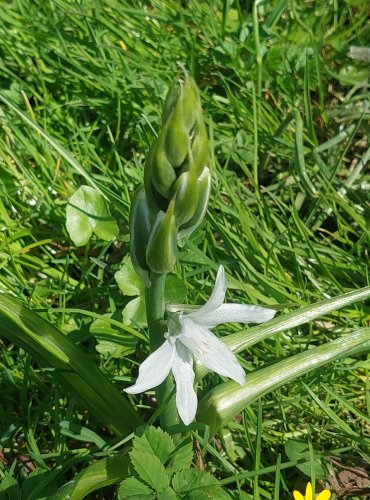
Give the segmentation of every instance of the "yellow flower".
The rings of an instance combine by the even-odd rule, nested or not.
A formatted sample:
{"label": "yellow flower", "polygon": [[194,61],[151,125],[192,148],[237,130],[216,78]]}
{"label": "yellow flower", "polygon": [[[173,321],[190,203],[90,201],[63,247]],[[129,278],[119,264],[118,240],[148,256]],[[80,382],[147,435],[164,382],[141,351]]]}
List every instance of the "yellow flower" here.
{"label": "yellow flower", "polygon": [[[294,490],[293,495],[295,500],[313,500],[313,495],[312,486],[310,482],[307,484],[306,491],[305,496],[304,496],[299,492]],[[329,500],[331,495],[331,493],[327,488],[320,493],[316,496],[315,500]]]}

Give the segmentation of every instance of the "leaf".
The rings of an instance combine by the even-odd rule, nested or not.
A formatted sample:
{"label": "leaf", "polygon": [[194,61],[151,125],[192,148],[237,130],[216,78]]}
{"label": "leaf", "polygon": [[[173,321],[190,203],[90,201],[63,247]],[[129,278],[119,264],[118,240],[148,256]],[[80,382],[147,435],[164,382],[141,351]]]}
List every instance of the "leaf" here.
{"label": "leaf", "polygon": [[169,487],[169,488],[157,494],[157,499],[160,500],[176,500],[179,498],[176,494],[173,489]]}
{"label": "leaf", "polygon": [[169,434],[163,431],[152,426],[151,426],[146,429],[144,434],[141,436],[136,436],[133,445],[133,449],[141,452],[150,453],[158,457],[160,461],[164,464],[169,456],[174,450],[175,446],[173,441]]}
{"label": "leaf", "polygon": [[331,342],[310,349],[249,374],[246,383],[241,386],[232,381],[221,384],[209,392],[199,405],[197,418],[211,427],[211,433],[224,426],[230,421],[248,405],[263,395],[300,376],[307,373],[311,370],[320,367],[329,362],[342,357],[347,356],[360,348],[364,351],[370,348],[370,327],[345,335]]}
{"label": "leaf", "polygon": [[[308,443],[302,441],[291,439],[286,442],[284,447],[288,458],[293,462],[298,461],[309,458],[309,448]],[[315,458],[313,463],[305,461],[304,463],[297,463],[296,466],[300,471],[308,477],[311,477],[312,465],[315,472],[315,477],[318,479],[324,479],[326,475],[325,471],[321,464],[321,460]]]}
{"label": "leaf", "polygon": [[12,297],[0,293],[0,335],[21,347],[33,357],[41,366],[53,369],[52,374],[78,401],[102,422],[109,425],[118,435],[128,435],[141,423],[141,419],[133,409],[127,398],[115,387],[80,347],[76,345],[63,333],[43,318],[22,305]]}
{"label": "leaf", "polygon": [[218,500],[226,500],[231,498],[229,494],[221,487],[217,479],[209,473],[198,469],[190,469],[178,472],[174,477],[172,483],[173,488],[178,495],[183,496],[188,500],[207,500],[211,499]]}
{"label": "leaf", "polygon": [[108,241],[114,239],[117,235],[119,231],[117,224],[110,214],[106,201],[101,193],[95,189],[91,187],[83,185],[72,195],[67,206],[66,213],[66,225],[69,235],[76,246],[82,246],[87,244],[93,233],[103,240]]}
{"label": "leaf", "polygon": [[85,442],[90,442],[95,444],[99,449],[103,449],[107,444],[105,440],[92,430],[70,421],[63,420],[58,424],[61,428],[61,434],[71,437],[76,440]]}
{"label": "leaf", "polygon": [[175,449],[171,455],[169,463],[167,466],[167,473],[171,476],[176,472],[181,470],[190,468],[191,463],[193,459],[193,445],[191,441]]}
{"label": "leaf", "polygon": [[142,279],[136,272],[132,264],[130,257],[126,256],[123,260],[123,263],[119,271],[116,272],[114,276],[117,283],[121,291],[124,295],[131,296],[135,296],[144,295],[145,291],[145,285]]}
{"label": "leaf", "polygon": [[169,487],[169,479],[165,469],[158,457],[151,453],[141,451],[134,449],[130,453],[131,462],[139,477],[157,492],[163,491]]}
{"label": "leaf", "polygon": [[360,300],[364,300],[370,296],[370,285],[330,299],[326,299],[280,316],[274,318],[266,324],[258,325],[224,337],[223,340],[234,352],[239,352],[269,337],[278,333],[306,323],[312,320]]}
{"label": "leaf", "polygon": [[70,481],[61,487],[56,494],[47,498],[50,500],[64,500],[68,499],[75,500],[81,500],[94,491],[107,486],[118,483],[128,476],[129,464],[129,460],[127,455],[118,455],[106,458],[98,461],[87,467]]}
{"label": "leaf", "polygon": [[118,496],[119,500],[123,500],[127,498],[131,498],[133,500],[137,500],[152,499],[154,496],[153,491],[146,485],[134,477],[131,477],[124,480],[121,484],[118,491]]}
{"label": "leaf", "polygon": [[145,303],[144,296],[139,296],[127,303],[125,307],[122,312],[122,319],[123,323],[128,325],[131,323],[146,325],[147,323],[146,308]]}
{"label": "leaf", "polygon": [[[115,273],[115,279],[122,293],[127,296],[138,296],[126,305],[122,312],[122,317],[124,324],[128,324],[132,323],[143,324],[147,324],[145,300],[145,285],[143,280],[136,272],[129,256],[126,256],[123,261],[123,265],[121,266],[120,270]],[[173,303],[181,303],[185,301],[187,292],[185,284],[179,278],[174,275],[168,275],[166,280],[165,291],[165,301]]]}
{"label": "leaf", "polygon": [[186,286],[183,281],[173,274],[169,274],[166,279],[165,292],[165,303],[184,303],[187,295],[187,290]]}
{"label": "leaf", "polygon": [[94,320],[89,329],[90,333],[93,334],[97,342],[96,349],[97,351],[105,356],[111,356],[117,358],[121,358],[136,351],[137,339],[130,333],[122,331],[112,324],[111,319],[122,322],[122,314],[117,312],[113,314],[105,314],[101,317]]}

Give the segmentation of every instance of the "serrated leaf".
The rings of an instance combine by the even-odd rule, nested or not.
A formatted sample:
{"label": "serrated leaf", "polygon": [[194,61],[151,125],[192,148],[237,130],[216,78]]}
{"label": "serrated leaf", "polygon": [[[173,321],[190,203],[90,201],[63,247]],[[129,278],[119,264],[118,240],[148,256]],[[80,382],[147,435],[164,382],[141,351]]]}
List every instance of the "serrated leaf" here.
{"label": "serrated leaf", "polygon": [[114,239],[117,235],[119,231],[116,221],[112,217],[106,202],[102,194],[95,189],[84,185],[77,189],[70,199],[66,211],[66,226],[70,237],[76,246],[82,246],[87,244],[93,233],[103,240],[108,241]]}
{"label": "serrated leaf", "polygon": [[150,453],[158,457],[162,464],[165,464],[166,460],[175,449],[175,446],[173,441],[169,434],[158,428],[152,426],[147,428],[142,436],[136,436],[133,444],[133,448],[138,451]]}
{"label": "serrated leaf", "polygon": [[211,499],[218,500],[230,500],[231,496],[221,487],[217,479],[209,473],[198,469],[190,469],[181,471],[176,474],[173,479],[172,484],[174,490],[178,495],[183,496],[188,500],[207,500]]}
{"label": "serrated leaf", "polygon": [[130,457],[132,465],[140,478],[157,492],[166,490],[169,486],[169,479],[165,469],[158,457],[151,453],[140,451],[134,448],[130,453]]}
{"label": "serrated leaf", "polygon": [[132,500],[149,499],[153,499],[154,495],[153,491],[145,484],[140,481],[137,478],[131,477],[124,480],[121,484],[118,490],[118,496],[119,500],[123,500],[129,498]]}
{"label": "serrated leaf", "polygon": [[170,461],[167,467],[167,471],[170,476],[177,472],[181,470],[190,468],[191,463],[193,459],[193,445],[191,441],[174,450],[175,451],[171,454]]}
{"label": "serrated leaf", "polygon": [[[303,458],[309,459],[309,447],[307,442],[291,439],[286,442],[284,448],[289,460],[294,461],[299,461]],[[315,459],[313,464],[309,461],[302,463],[297,463],[296,466],[300,471],[308,477],[311,477],[311,471],[313,466],[315,473],[315,477],[318,479],[324,479],[326,475],[325,471],[321,464],[321,459]]]}
{"label": "serrated leaf", "polygon": [[157,494],[157,499],[160,500],[176,500],[179,498],[176,494],[172,488],[169,488],[164,491]]}

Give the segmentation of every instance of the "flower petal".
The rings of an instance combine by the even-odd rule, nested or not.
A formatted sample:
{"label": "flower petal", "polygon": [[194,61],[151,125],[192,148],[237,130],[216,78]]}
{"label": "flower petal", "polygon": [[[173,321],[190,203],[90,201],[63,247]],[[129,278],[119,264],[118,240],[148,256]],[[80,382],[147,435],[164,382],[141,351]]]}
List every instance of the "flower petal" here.
{"label": "flower petal", "polygon": [[221,306],[224,300],[226,292],[227,287],[227,283],[223,266],[221,265],[218,270],[215,285],[210,297],[206,303],[201,307],[195,311],[190,313],[186,315],[187,317],[198,318],[206,314],[207,314]]}
{"label": "flower petal", "polygon": [[319,493],[319,494],[316,498],[316,500],[329,500],[331,496],[331,494],[330,490],[326,489]]}
{"label": "flower petal", "polygon": [[305,499],[301,493],[295,490],[294,492],[293,490],[293,495],[295,500],[305,500]]}
{"label": "flower petal", "polygon": [[250,323],[263,323],[273,318],[276,312],[275,310],[253,305],[237,304],[223,304],[215,310],[211,311],[208,313],[197,316],[196,319],[192,316],[196,323],[210,328],[219,324],[231,322]]}
{"label": "flower petal", "polygon": [[313,493],[312,486],[310,482],[308,482],[306,487],[305,500],[313,500]]}
{"label": "flower petal", "polygon": [[176,384],[176,406],[181,419],[185,425],[189,425],[194,420],[197,408],[197,397],[194,388],[194,383],[193,358],[191,353],[188,348],[181,344],[178,340],[176,343],[176,351],[172,369]]}
{"label": "flower petal", "polygon": [[203,365],[222,376],[226,376],[234,380],[240,384],[243,384],[245,380],[245,373],[233,352],[219,339],[207,329],[198,325],[187,317],[182,319],[183,332],[177,339],[191,350],[193,354]]}
{"label": "flower petal", "polygon": [[139,367],[139,374],[135,384],[123,390],[131,394],[135,394],[146,391],[159,385],[165,380],[171,369],[175,354],[175,346],[168,341],[165,341],[160,347],[151,354],[146,359]]}

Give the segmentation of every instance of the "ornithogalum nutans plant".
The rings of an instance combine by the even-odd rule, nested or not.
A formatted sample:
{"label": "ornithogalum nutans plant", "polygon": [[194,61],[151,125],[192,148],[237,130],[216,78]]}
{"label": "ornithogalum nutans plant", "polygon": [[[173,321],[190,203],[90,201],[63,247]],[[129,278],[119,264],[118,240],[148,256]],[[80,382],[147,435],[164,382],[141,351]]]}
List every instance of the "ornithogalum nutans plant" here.
{"label": "ornithogalum nutans plant", "polygon": [[[131,243],[131,257],[137,272],[143,276],[147,285],[146,301],[149,332],[153,352],[141,365],[137,382],[125,391],[134,394],[165,384],[157,391],[158,401],[163,401],[168,397],[173,386],[172,374],[176,383],[176,399],[167,408],[168,418],[167,425],[176,422],[178,413],[184,424],[189,425],[195,417],[197,406],[197,397],[194,387],[194,375],[193,364],[195,359],[220,375],[227,376],[241,384],[244,382],[245,374],[232,351],[208,329],[214,326],[231,321],[259,323],[271,319],[276,312],[262,307],[233,304],[223,304],[226,288],[226,280],[223,266],[219,267],[215,288],[210,298],[204,306],[192,312],[186,312],[184,308],[168,305],[166,311],[163,297],[166,274],[174,269],[177,253],[177,240],[188,236],[203,220],[207,207],[211,184],[207,133],[203,118],[198,89],[193,79],[186,75],[174,82],[167,96],[162,113],[162,127],[157,139],[152,146],[145,164],[144,185],[136,194],[132,203],[130,217]],[[163,320],[167,311],[167,327]]]}

